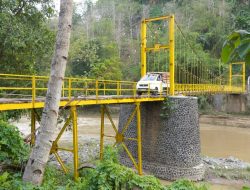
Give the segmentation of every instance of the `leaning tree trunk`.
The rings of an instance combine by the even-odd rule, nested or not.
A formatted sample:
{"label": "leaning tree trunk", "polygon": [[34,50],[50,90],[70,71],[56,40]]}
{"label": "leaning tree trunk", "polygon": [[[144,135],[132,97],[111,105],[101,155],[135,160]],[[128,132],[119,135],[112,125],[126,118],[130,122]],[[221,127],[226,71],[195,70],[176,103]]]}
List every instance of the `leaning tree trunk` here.
{"label": "leaning tree trunk", "polygon": [[45,105],[42,116],[41,125],[41,129],[38,133],[35,145],[33,148],[23,176],[23,180],[39,185],[42,183],[44,173],[46,164],[48,160],[51,147],[57,133],[57,121],[63,80],[64,78],[69,48],[71,28],[72,18],[72,0],[61,0],[60,5],[59,22],[58,27],[58,31],[56,39],[55,50],[53,59],[51,63],[51,71],[46,98]]}

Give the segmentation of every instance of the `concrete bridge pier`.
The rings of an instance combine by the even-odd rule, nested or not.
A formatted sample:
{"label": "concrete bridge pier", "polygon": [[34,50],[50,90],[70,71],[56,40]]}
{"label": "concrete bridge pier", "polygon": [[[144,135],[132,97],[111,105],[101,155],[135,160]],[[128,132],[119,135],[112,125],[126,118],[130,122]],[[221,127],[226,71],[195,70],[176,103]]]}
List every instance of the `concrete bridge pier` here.
{"label": "concrete bridge pier", "polygon": [[[142,157],[143,163],[142,163],[144,171],[153,174],[161,179],[174,180],[180,178],[188,178],[194,180],[202,180],[205,171],[200,154],[200,137],[199,128],[198,107],[197,98],[193,97],[186,97],[182,96],[180,97],[170,97],[168,100],[171,106],[168,117],[164,118],[159,115],[162,113],[162,102],[149,102],[141,104],[141,113],[142,145]],[[134,108],[134,105],[126,104],[121,105],[121,110],[119,120],[119,131],[122,127],[127,120]],[[136,138],[136,118],[134,118],[124,136],[126,137]],[[137,142],[133,141],[125,141],[126,144],[134,157],[137,158]],[[131,161],[125,152],[120,152],[120,160],[122,164],[132,167],[133,165]]]}

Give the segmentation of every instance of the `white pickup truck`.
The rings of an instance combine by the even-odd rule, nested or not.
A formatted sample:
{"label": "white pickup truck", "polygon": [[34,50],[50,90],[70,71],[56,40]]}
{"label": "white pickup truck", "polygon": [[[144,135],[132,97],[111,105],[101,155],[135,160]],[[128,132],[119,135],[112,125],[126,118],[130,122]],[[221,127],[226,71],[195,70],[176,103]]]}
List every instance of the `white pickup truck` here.
{"label": "white pickup truck", "polygon": [[140,95],[145,92],[149,92],[155,94],[155,95],[158,94],[164,93],[170,86],[169,77],[169,73],[167,72],[150,72],[140,79],[136,86],[137,94]]}

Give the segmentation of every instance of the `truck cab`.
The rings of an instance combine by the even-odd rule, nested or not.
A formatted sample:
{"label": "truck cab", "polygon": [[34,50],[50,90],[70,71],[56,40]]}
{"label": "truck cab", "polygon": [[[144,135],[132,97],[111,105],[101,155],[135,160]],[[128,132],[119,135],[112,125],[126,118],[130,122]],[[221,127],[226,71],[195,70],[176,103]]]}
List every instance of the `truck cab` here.
{"label": "truck cab", "polygon": [[138,81],[136,86],[137,94],[140,95],[143,93],[149,92],[156,95],[159,94],[160,94],[167,90],[170,86],[169,77],[169,73],[167,72],[148,72],[147,74],[140,79],[140,81]]}

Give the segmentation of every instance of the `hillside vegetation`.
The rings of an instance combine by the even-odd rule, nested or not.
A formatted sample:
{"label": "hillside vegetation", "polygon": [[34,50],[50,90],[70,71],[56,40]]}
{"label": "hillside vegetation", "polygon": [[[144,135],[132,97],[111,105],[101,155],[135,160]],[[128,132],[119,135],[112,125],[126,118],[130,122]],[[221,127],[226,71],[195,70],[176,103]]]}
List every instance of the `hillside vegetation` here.
{"label": "hillside vegetation", "polygon": [[[89,0],[74,4],[73,24],[73,28],[70,51],[70,57],[66,75],[77,76],[86,76],[94,78],[138,80],[139,76],[140,50],[140,21],[145,18],[171,14],[175,14],[176,20],[195,48],[197,53],[204,62],[208,64],[217,64],[219,59],[222,46],[226,38],[232,31],[242,29],[250,31],[250,6],[248,0],[192,0],[188,1],[180,0],[99,0],[94,3]],[[0,73],[34,74],[41,75],[47,75],[49,69],[54,46],[57,22],[57,18],[56,13],[53,8],[53,1],[44,1],[40,0],[30,1],[20,0],[22,1],[2,1],[0,8],[0,65],[1,63]],[[157,61],[166,64],[160,56]],[[167,33],[162,29],[160,29],[163,34]],[[250,74],[249,67],[246,74]]]}

